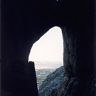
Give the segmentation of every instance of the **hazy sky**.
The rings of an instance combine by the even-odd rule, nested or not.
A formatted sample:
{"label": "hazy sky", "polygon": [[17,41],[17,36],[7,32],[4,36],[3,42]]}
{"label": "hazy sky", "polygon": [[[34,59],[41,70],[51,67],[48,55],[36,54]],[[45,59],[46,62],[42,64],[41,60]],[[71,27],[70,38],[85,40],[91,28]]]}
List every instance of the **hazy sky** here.
{"label": "hazy sky", "polygon": [[[52,28],[47,31],[37,42],[33,44],[33,46],[29,55],[29,61],[34,61],[36,65],[35,64],[36,68],[41,68],[46,66],[46,67],[51,67],[51,64],[53,67],[52,63],[47,64],[47,66],[43,64],[44,65],[40,64],[37,64],[36,61],[41,62],[59,62],[61,64],[60,67],[63,63],[63,43],[62,30],[58,27],[56,26]],[[55,65],[54,65],[55,67],[57,66]],[[58,67],[58,64],[57,65]]]}

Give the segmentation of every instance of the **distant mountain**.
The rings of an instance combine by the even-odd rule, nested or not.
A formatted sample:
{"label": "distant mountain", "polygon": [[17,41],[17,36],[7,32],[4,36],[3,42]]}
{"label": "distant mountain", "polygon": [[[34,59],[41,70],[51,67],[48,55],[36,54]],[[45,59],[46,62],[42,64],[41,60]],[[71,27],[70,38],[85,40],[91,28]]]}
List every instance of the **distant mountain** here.
{"label": "distant mountain", "polygon": [[61,66],[63,66],[63,63],[60,61],[34,61],[35,63],[35,68],[38,69],[56,69],[60,67]]}

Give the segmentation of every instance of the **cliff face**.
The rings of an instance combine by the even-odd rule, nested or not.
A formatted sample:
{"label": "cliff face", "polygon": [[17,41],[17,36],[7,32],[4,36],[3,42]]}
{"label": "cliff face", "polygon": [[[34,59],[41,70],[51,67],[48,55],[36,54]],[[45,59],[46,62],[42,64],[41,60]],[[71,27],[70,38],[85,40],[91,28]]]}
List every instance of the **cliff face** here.
{"label": "cliff face", "polygon": [[[81,91],[79,90],[80,84],[80,80],[74,77],[72,78],[65,77],[64,73],[64,69],[63,66],[57,69],[52,73],[48,75],[46,79],[44,80],[42,84],[39,88],[39,96],[77,96],[75,95],[79,96],[83,93],[78,93],[78,91]],[[93,81],[90,81],[91,86],[90,89],[90,95],[88,92],[87,96],[95,96],[96,94],[96,80],[91,80]],[[81,94],[79,95],[77,94],[79,94]]]}
{"label": "cliff face", "polygon": [[58,88],[59,88],[63,81],[64,75],[64,70],[63,66],[59,68],[54,71],[54,72],[47,76],[47,77],[43,82],[41,86],[39,88],[39,96],[56,96]]}
{"label": "cliff face", "polygon": [[76,95],[76,92],[78,88],[79,83],[77,79],[75,78],[73,78],[69,79],[69,78],[64,76],[64,70],[63,66],[59,68],[54,71],[54,72],[47,76],[47,77],[42,84],[39,89],[39,96],[72,96]]}

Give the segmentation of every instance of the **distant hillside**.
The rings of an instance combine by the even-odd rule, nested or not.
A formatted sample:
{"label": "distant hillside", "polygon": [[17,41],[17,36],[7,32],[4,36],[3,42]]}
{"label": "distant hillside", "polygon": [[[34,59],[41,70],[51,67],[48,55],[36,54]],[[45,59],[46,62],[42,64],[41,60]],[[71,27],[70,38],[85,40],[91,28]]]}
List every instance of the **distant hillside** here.
{"label": "distant hillside", "polygon": [[56,91],[57,93],[56,89],[57,91],[60,86],[63,80],[64,76],[64,67],[63,66],[57,69],[49,75],[47,77],[43,82],[40,87],[39,90],[39,96],[56,96]]}
{"label": "distant hillside", "polygon": [[39,88],[39,87],[49,74],[50,74],[55,70],[53,69],[36,69],[36,74],[37,80],[38,90]]}

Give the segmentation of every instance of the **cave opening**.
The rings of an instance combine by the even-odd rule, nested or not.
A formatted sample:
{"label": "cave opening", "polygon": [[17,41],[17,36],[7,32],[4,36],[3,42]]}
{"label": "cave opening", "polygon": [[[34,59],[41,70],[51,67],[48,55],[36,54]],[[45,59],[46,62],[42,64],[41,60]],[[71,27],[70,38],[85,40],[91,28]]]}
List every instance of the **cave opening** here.
{"label": "cave opening", "polygon": [[38,90],[39,88],[42,84],[42,82],[46,79],[48,75],[52,73],[54,71],[62,66],[63,66],[63,48],[64,50],[63,40],[62,29],[60,27],[56,26],[55,26],[51,28],[39,39],[39,40],[34,43],[30,51],[29,58],[28,62],[29,61],[31,61],[35,63],[35,68],[36,72],[37,82]]}

